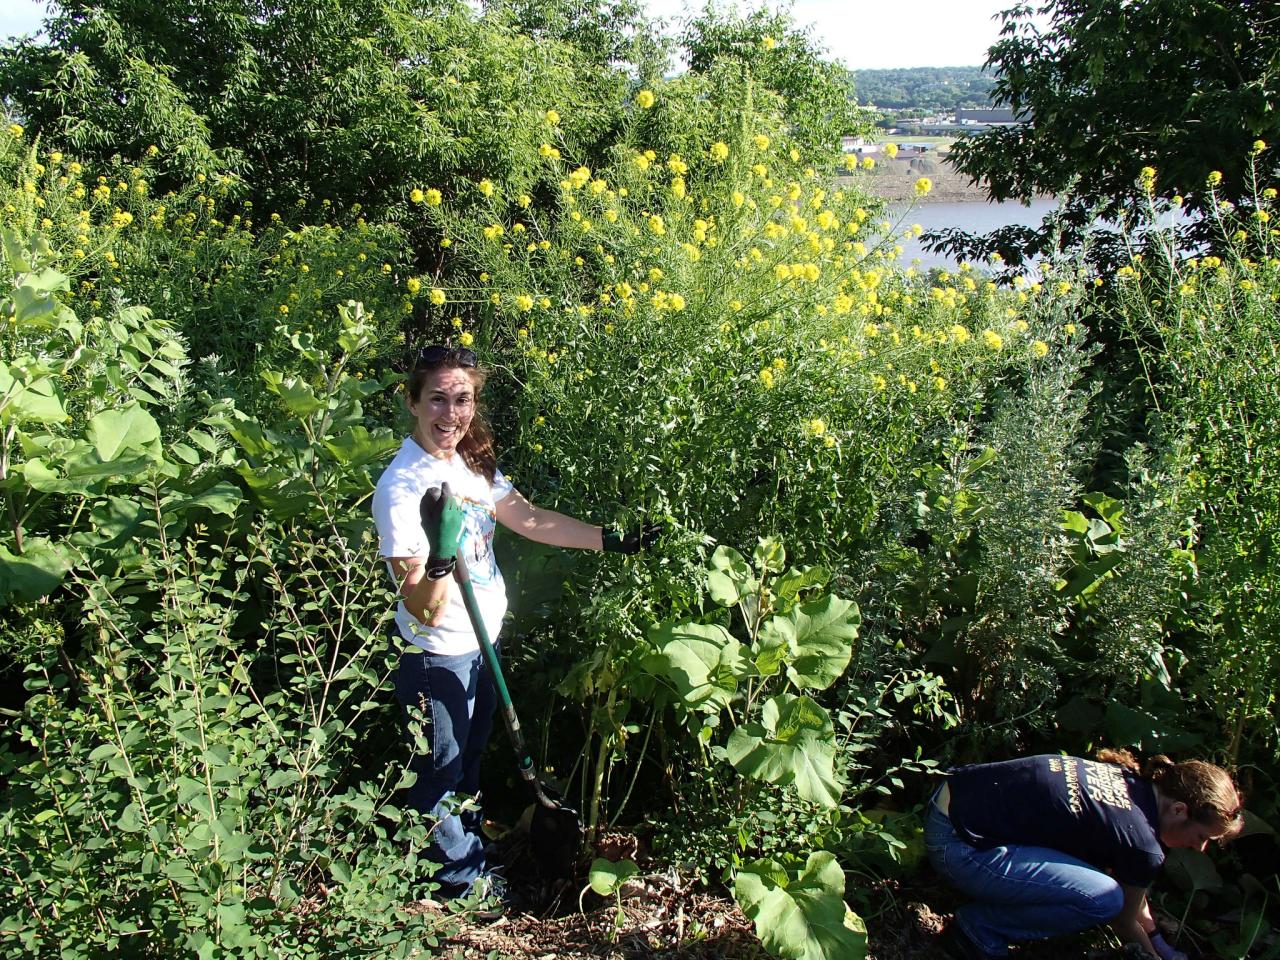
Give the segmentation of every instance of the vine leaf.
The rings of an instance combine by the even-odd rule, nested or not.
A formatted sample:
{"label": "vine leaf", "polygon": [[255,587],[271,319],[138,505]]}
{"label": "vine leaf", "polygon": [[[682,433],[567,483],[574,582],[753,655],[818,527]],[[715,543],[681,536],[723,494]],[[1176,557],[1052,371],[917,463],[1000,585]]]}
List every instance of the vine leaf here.
{"label": "vine leaf", "polygon": [[865,924],[844,902],[844,874],[833,854],[825,851],[811,853],[798,877],[794,877],[778,862],[770,860],[756,861],[744,867],[735,877],[733,893],[744,913],[752,920],[761,943],[774,955],[791,960],[863,960],[867,951]]}
{"label": "vine leaf", "polygon": [[741,774],[782,786],[793,784],[801,798],[830,807],[838,803],[842,791],[834,772],[835,753],[834,726],[827,711],[808,697],[783,694],[766,701],[761,712],[762,723],[752,722],[739,725],[730,736],[725,749],[730,762]]}
{"label": "vine leaf", "polygon": [[646,665],[651,672],[670,679],[685,705],[708,712],[718,712],[726,706],[736,692],[739,677],[747,675],[749,668],[741,653],[741,644],[722,626],[714,624],[682,623],[662,625],[653,629],[650,636],[661,652],[647,659]]}
{"label": "vine leaf", "polygon": [[758,585],[752,574],[751,568],[739,552],[730,547],[721,545],[713,554],[707,580],[709,593],[714,601],[723,606],[731,607],[753,593]]}

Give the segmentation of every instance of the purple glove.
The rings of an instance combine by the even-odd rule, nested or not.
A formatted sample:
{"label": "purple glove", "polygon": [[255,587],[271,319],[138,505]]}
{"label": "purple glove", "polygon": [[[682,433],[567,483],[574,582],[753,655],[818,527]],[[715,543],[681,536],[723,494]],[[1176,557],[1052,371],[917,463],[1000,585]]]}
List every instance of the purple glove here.
{"label": "purple glove", "polygon": [[1149,938],[1156,953],[1162,960],[1188,960],[1188,955],[1184,952],[1178,950],[1168,943],[1159,932],[1155,932]]}

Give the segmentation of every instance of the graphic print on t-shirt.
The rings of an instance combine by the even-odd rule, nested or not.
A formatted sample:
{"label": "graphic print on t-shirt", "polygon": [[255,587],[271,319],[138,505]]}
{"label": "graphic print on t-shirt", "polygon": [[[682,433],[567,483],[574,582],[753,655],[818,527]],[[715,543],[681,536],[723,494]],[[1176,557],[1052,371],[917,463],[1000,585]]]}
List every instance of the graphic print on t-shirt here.
{"label": "graphic print on t-shirt", "polygon": [[1051,757],[1048,764],[1050,771],[1063,774],[1068,798],[1068,805],[1073,813],[1079,814],[1084,810],[1081,792],[1081,774],[1083,773],[1084,788],[1093,801],[1120,810],[1132,810],[1132,803],[1122,768],[1117,765],[1068,757]]}
{"label": "graphic print on t-shirt", "polygon": [[463,531],[461,541],[465,562],[472,581],[476,586],[485,586],[493,582],[497,571],[492,545],[496,524],[496,513],[480,503],[468,498],[459,498],[464,511]]}

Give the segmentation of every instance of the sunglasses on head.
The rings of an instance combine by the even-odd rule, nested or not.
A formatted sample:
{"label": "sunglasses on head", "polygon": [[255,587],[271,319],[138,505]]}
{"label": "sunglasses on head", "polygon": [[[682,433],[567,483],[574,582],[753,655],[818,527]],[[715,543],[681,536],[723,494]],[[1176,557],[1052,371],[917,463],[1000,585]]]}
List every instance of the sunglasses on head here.
{"label": "sunglasses on head", "polygon": [[474,351],[469,349],[442,345],[431,345],[420,348],[415,364],[416,368],[446,365],[464,368],[473,368],[477,366],[477,357]]}

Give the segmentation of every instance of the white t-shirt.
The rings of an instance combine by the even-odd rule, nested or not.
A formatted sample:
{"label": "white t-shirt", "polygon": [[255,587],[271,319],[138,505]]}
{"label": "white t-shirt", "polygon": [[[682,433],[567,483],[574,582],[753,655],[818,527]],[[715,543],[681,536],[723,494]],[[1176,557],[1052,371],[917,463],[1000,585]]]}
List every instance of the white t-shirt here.
{"label": "white t-shirt", "polygon": [[[451,494],[460,501],[466,513],[459,553],[467,564],[477,602],[490,640],[496,642],[507,605],[505,585],[494,556],[493,541],[496,523],[496,504],[513,490],[511,483],[498,471],[491,487],[483,476],[469,469],[459,454],[442,460],[426,452],[412,437],[408,437],[378,480],[372,502],[373,514],[380,540],[381,557],[428,557],[430,547],[420,520],[420,502],[424,492],[448,482]],[[479,647],[458,586],[450,577],[447,608],[439,626],[424,625],[407,610],[402,597],[397,607],[396,621],[401,637],[429,652],[448,656],[475,652]],[[388,569],[398,590],[399,581],[388,560]]]}

